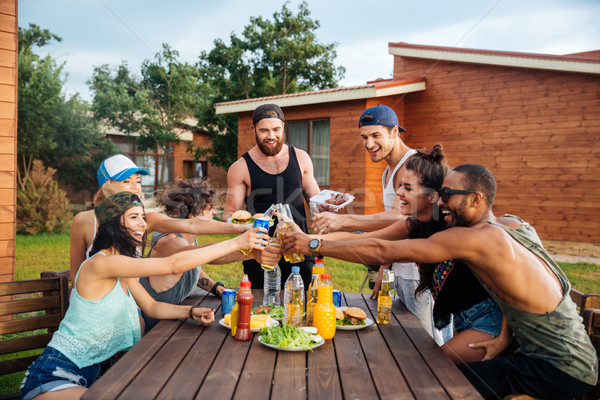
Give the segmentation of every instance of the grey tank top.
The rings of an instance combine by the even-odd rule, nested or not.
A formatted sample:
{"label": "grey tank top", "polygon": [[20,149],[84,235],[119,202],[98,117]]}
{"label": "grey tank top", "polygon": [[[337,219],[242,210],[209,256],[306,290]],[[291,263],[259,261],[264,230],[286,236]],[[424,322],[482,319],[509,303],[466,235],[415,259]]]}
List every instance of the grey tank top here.
{"label": "grey tank top", "polygon": [[585,330],[575,304],[571,299],[569,293],[572,287],[565,274],[544,248],[534,228],[517,216],[506,215],[503,217],[510,217],[515,218],[521,222],[521,226],[514,229],[493,221],[487,220],[482,221],[502,228],[513,238],[544,261],[557,277],[562,287],[563,297],[561,301],[553,311],[545,314],[538,314],[525,311],[510,305],[502,300],[489,288],[482,282],[483,287],[487,290],[501,308],[520,346],[518,351],[531,358],[544,359],[563,372],[579,380],[591,385],[596,385],[598,374],[598,359],[594,348]]}
{"label": "grey tank top", "polygon": [[[162,292],[156,292],[152,287],[147,277],[140,278],[139,281],[146,290],[156,301],[174,304],[178,304],[190,295],[194,290],[198,282],[201,270],[201,265],[191,270],[184,272],[179,281],[174,286],[167,290]],[[151,247],[148,253],[147,257],[150,257],[153,249],[159,240],[169,234],[167,233],[154,232],[151,241]],[[146,332],[156,325],[159,321],[151,318],[142,312],[142,317],[144,318],[146,325]],[[177,237],[183,237],[183,235],[177,233]]]}

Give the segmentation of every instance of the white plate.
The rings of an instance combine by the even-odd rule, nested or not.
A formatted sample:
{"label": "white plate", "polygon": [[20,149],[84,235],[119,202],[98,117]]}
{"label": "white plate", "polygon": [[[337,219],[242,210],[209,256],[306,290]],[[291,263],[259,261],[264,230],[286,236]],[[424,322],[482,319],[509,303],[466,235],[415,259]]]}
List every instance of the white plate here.
{"label": "white plate", "polygon": [[365,325],[336,325],[336,330],[357,330],[365,328],[373,324],[374,321],[369,318],[365,318]]}
{"label": "white plate", "polygon": [[[219,320],[219,324],[227,329],[231,329],[231,327],[224,322],[224,318],[223,318]],[[271,325],[268,326],[272,327],[280,325],[278,324],[280,323],[272,318],[271,319]],[[254,333],[255,333],[259,332],[261,328],[251,328],[251,332]]]}
{"label": "white plate", "polygon": [[310,202],[317,204],[321,204],[330,207],[335,210],[339,210],[349,204],[354,200],[354,196],[348,194],[344,194],[348,197],[347,201],[339,205],[330,204],[324,202],[329,199],[334,195],[343,194],[343,193],[329,190],[325,189],[327,190],[323,190],[311,198],[310,197]]}
{"label": "white plate", "polygon": [[[258,339],[259,342],[266,346],[277,350],[286,351],[298,352],[299,351],[309,351],[301,347],[282,347],[275,345],[266,343],[262,341],[262,336],[259,336]],[[312,346],[312,349],[314,349],[321,346],[325,343],[325,339],[321,338],[321,341],[317,343]]]}

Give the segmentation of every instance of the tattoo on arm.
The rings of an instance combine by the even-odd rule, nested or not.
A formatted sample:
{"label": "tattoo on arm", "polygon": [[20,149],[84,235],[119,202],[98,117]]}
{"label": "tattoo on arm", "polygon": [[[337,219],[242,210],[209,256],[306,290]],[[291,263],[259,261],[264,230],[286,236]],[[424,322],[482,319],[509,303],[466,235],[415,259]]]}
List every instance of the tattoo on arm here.
{"label": "tattoo on arm", "polygon": [[207,278],[201,278],[199,281],[199,286],[204,289],[205,289],[208,287],[207,291],[208,290],[210,289],[209,283],[209,279]]}

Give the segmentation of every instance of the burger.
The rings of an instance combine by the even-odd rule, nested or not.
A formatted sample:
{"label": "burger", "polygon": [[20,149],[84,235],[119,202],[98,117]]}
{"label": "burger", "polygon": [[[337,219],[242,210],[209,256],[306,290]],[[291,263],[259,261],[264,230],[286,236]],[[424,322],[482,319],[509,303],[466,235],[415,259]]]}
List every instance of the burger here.
{"label": "burger", "polygon": [[252,223],[252,216],[248,211],[244,210],[238,210],[232,214],[232,223],[241,224],[247,224]]}
{"label": "burger", "polygon": [[366,325],[366,315],[365,311],[357,307],[341,307],[336,309],[336,325]]}

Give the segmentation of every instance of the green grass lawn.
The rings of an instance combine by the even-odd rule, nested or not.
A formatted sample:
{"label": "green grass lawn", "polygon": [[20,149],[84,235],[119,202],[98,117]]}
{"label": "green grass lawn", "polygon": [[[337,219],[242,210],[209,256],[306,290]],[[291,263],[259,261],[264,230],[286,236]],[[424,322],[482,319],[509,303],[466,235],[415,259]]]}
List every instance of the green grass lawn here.
{"label": "green grass lawn", "polygon": [[[38,279],[41,271],[61,271],[69,268],[69,233],[61,234],[17,235],[16,252],[15,280]],[[325,258],[326,272],[331,274],[334,288],[342,291],[357,292],[366,274],[366,266],[328,258]],[[579,264],[559,263],[569,278],[573,287],[585,293],[600,293],[600,268],[592,264]],[[243,275],[242,263],[238,262],[224,265],[207,265],[203,267],[213,279],[222,281],[228,287],[238,287]],[[0,395],[17,391],[24,373],[0,377]],[[199,244],[206,244],[224,240],[233,236],[218,235],[216,236],[198,236]],[[367,284],[362,292],[369,292]],[[0,356],[0,360],[8,358]]]}

